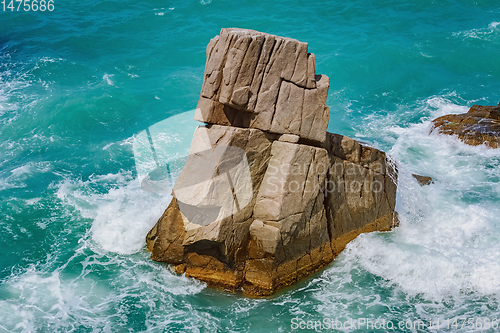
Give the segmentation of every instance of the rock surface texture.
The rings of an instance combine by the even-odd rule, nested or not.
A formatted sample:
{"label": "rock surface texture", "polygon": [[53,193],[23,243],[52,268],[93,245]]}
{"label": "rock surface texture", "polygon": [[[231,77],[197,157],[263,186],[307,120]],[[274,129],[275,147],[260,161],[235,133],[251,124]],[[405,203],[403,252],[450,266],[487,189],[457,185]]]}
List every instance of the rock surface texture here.
{"label": "rock surface texture", "polygon": [[187,161],[174,187],[172,202],[146,238],[152,259],[173,264],[176,272],[205,281],[213,286],[231,290],[242,290],[244,294],[252,296],[267,296],[328,265],[344,248],[346,244],[363,232],[390,230],[398,220],[395,211],[397,170],[385,153],[344,136],[326,132],[329,111],[326,103],[329,81],[325,75],[315,75],[314,55],[307,52],[308,45],[295,40],[243,29],[225,29],[208,44],[204,82],[195,118],[206,123],[196,129]]}
{"label": "rock surface texture", "polygon": [[467,113],[459,114],[446,115],[433,120],[434,129],[443,134],[455,135],[465,143],[473,146],[485,144],[493,148],[498,148],[500,144],[500,103],[499,106],[487,106],[475,105],[471,107]]}
{"label": "rock surface texture", "polygon": [[315,75],[315,56],[308,52],[308,44],[292,39],[270,35],[251,30],[235,29],[222,29],[221,34],[212,39],[207,48],[207,60],[202,88],[195,119],[206,123],[240,127],[254,128],[273,133],[298,135],[302,138],[318,142],[325,142],[329,116],[329,110],[326,103],[330,79],[324,75]]}

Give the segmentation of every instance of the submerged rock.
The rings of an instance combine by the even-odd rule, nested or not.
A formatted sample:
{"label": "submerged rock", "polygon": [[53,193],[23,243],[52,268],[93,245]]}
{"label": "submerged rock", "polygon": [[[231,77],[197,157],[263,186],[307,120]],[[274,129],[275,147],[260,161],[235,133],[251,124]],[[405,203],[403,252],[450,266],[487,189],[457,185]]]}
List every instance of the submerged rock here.
{"label": "submerged rock", "polygon": [[433,120],[434,129],[443,134],[451,135],[455,135],[465,143],[473,146],[485,144],[493,148],[498,148],[500,143],[500,103],[499,106],[487,106],[475,105],[471,107],[467,113],[459,114],[446,115]]}
{"label": "submerged rock", "polygon": [[[390,230],[397,222],[395,210],[397,173],[394,163],[383,152],[341,135],[327,133],[328,111],[326,104],[328,80],[314,75],[314,56],[307,53],[307,44],[294,40],[242,29],[223,29],[221,35],[212,40],[208,47],[205,77],[196,118],[207,123],[197,128],[186,163],[174,187],[172,202],[146,238],[152,259],[173,264],[176,272],[205,281],[214,286],[232,290],[241,290],[247,295],[259,296],[268,295],[328,265],[344,248],[346,244],[363,232]],[[234,118],[245,121],[233,122]]]}
{"label": "submerged rock", "polygon": [[432,178],[427,176],[423,176],[415,174],[412,174],[412,175],[419,184],[420,186],[424,186],[432,184],[434,182]]}

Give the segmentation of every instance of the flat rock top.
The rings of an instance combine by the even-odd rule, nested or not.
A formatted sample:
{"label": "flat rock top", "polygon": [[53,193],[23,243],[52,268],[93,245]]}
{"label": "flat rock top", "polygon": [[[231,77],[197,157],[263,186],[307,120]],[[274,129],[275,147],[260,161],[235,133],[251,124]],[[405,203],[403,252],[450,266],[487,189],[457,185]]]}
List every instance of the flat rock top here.
{"label": "flat rock top", "polygon": [[295,39],[281,36],[274,35],[249,29],[233,28],[222,28],[220,33],[225,32],[226,32],[233,35],[246,36],[254,37],[255,36],[271,36],[275,38],[292,41],[299,43],[301,43],[301,42]]}
{"label": "flat rock top", "polygon": [[493,148],[498,148],[500,145],[500,106],[489,106],[473,105],[467,113],[447,115],[437,118],[433,122],[434,128],[438,130],[440,134],[457,135],[464,143],[471,145],[478,145],[485,144]]}

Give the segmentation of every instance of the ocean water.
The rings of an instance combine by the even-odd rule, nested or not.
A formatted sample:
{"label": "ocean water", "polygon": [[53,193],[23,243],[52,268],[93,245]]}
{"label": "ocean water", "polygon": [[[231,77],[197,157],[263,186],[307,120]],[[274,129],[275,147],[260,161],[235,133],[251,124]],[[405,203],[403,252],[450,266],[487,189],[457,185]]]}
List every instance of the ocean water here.
{"label": "ocean water", "polygon": [[[467,146],[454,138],[430,133],[430,121],[440,115],[465,112],[473,104],[496,105],[500,100],[500,4],[490,0],[270,1],[186,0],[170,1],[90,0],[83,2],[55,1],[53,12],[3,11],[0,5],[0,332],[288,332],[293,331],[392,332],[499,332],[500,311],[500,150]],[[397,206],[402,225],[390,232],[361,235],[326,269],[269,299],[252,299],[207,288],[205,284],[176,274],[167,266],[150,260],[143,238],[170,201],[168,195],[142,191],[134,158],[134,142],[143,130],[168,118],[179,140],[190,140],[192,124],[176,122],[196,106],[202,83],[206,44],[224,27],[248,28],[309,42],[309,50],[316,55],[317,73],[329,75],[330,131],[351,136],[389,152],[399,162],[400,172]],[[412,172],[432,177],[436,183],[422,188],[411,178]],[[186,154],[183,144],[167,152],[178,159]]]}

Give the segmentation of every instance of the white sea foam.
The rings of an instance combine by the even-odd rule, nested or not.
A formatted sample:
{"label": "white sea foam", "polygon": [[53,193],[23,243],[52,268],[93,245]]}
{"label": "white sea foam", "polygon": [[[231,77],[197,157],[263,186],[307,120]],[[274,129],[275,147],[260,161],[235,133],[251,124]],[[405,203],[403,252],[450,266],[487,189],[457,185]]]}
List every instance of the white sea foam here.
{"label": "white sea foam", "polygon": [[455,114],[466,113],[469,107],[462,105],[458,105],[450,102],[449,99],[451,97],[456,97],[456,92],[451,92],[444,96],[433,96],[425,100],[422,104],[422,108],[430,113],[431,118],[436,118],[444,115],[451,114]]}
{"label": "white sea foam", "polygon": [[40,80],[33,81],[32,72],[40,67],[41,64],[56,62],[64,59],[52,59],[47,57],[43,57],[31,63],[33,67],[28,69],[23,68],[21,64],[12,63],[11,57],[9,53],[0,53],[0,116],[10,112],[12,116],[2,119],[2,123],[6,124],[14,121],[22,110],[31,108],[35,106],[40,98],[38,94],[30,92],[30,87],[40,85],[45,88],[49,87],[46,81]]}
{"label": "white sea foam", "polygon": [[114,83],[112,79],[114,75],[112,74],[104,74],[103,77],[103,81],[105,81],[108,85],[113,86],[114,84]]}
{"label": "white sea foam", "polygon": [[[25,78],[25,75],[15,75],[9,70],[3,71],[5,72],[0,71],[0,117],[10,112],[13,116],[2,119],[2,123],[6,124],[15,120],[21,107],[20,100],[26,100],[27,96],[22,95],[22,91],[31,85],[30,81]],[[0,61],[2,61],[1,57]]]}
{"label": "white sea foam", "polygon": [[122,254],[132,254],[142,249],[145,243],[145,236],[160,216],[169,203],[170,196],[148,193],[142,190],[138,180],[133,180],[130,173],[120,173],[96,176],[87,181],[66,181],[61,184],[57,192],[58,198],[78,209],[83,217],[93,219],[92,228],[92,237],[104,250]]}
{"label": "white sea foam", "polygon": [[[60,185],[56,195],[62,200],[79,210],[83,217],[92,219],[92,239],[107,251],[123,254],[131,254],[137,252],[143,248],[145,241],[145,236],[165,210],[171,199],[169,194],[146,193],[141,187],[141,177],[133,179],[131,172],[122,172],[117,174],[100,175],[94,176],[86,181],[67,180]],[[191,135],[197,125],[192,119],[194,111],[175,116],[150,127],[155,144],[159,145],[156,150],[159,160],[164,162],[187,154]],[[119,145],[132,145],[135,154],[137,143],[137,135],[122,141]],[[172,167],[172,180],[174,180],[179,171]],[[177,120],[182,124],[183,133],[177,133],[179,127]],[[136,161],[137,169],[142,172],[142,165]],[[162,128],[158,128],[157,124],[163,124]],[[141,172],[139,176],[144,176]],[[148,140],[144,139],[148,144]]]}
{"label": "white sea foam", "polygon": [[[333,319],[346,320],[350,318],[370,318],[374,321],[391,321],[422,320],[428,323],[439,319],[442,325],[464,317],[476,318],[481,317],[498,318],[500,298],[500,219],[500,208],[498,204],[500,197],[500,151],[483,146],[472,147],[463,143],[455,137],[431,133],[431,120],[444,114],[466,112],[468,107],[454,103],[449,100],[457,97],[451,93],[443,96],[433,96],[416,104],[417,108],[408,112],[421,114],[421,121],[405,127],[374,117],[361,136],[368,138],[375,137],[374,128],[394,138],[395,142],[389,153],[399,161],[399,177],[397,207],[401,225],[392,232],[363,234],[354,240],[319,277],[310,280],[304,289],[312,292],[317,301],[313,310],[305,304],[294,304],[292,297],[285,306],[293,308],[295,316],[315,319],[325,317]],[[412,172],[434,178],[434,184],[421,187],[412,176]],[[452,331],[467,332],[471,329],[458,329]],[[451,331],[445,326],[441,326],[442,331]]]}
{"label": "white sea foam", "polygon": [[102,148],[102,150],[106,150],[114,144],[112,143],[110,143],[106,145]]}
{"label": "white sea foam", "polygon": [[47,64],[53,63],[65,61],[64,60],[63,58],[57,58],[41,57],[34,65],[33,70],[39,69],[40,68]]}
{"label": "white sea foam", "polygon": [[[360,121],[351,121],[356,132],[355,138],[361,141],[365,141],[370,142],[380,149],[385,150],[389,149],[396,144],[400,136],[406,133],[411,134],[408,130],[408,126],[424,126],[428,132],[424,133],[425,137],[431,129],[429,120],[448,114],[457,114],[467,112],[468,106],[457,104],[454,100],[461,100],[455,91],[450,91],[444,94],[432,96],[408,105],[399,105],[396,112],[387,112],[383,110],[371,112]],[[352,105],[346,105],[345,108],[347,114],[353,113]],[[420,121],[415,122],[416,115],[420,117]],[[412,123],[408,123],[408,119],[412,119]],[[473,103],[477,101],[469,101]]]}
{"label": "white sea foam", "polygon": [[473,29],[461,32],[457,32],[453,34],[453,36],[484,40],[487,41],[491,41],[498,40],[498,35],[500,31],[498,27],[500,22],[492,22],[485,28]]}
{"label": "white sea foam", "polygon": [[26,164],[11,170],[9,176],[4,178],[0,178],[0,191],[3,190],[15,188],[23,188],[27,187],[27,180],[35,175],[38,175],[42,173],[46,173],[52,170],[52,166],[50,162],[30,162]]}
{"label": "white sea foam", "polygon": [[[74,224],[88,223],[80,218],[90,219],[90,229],[81,236],[76,249],[64,244],[66,236],[60,236],[62,243],[54,245],[54,251],[47,255],[47,260],[36,264],[22,272],[17,271],[0,283],[0,329],[28,332],[35,331],[43,326],[51,331],[71,331],[77,326],[107,332],[116,331],[118,327],[128,327],[129,312],[142,308],[145,314],[144,325],[152,330],[160,326],[181,324],[195,331],[202,326],[217,329],[217,320],[200,311],[194,311],[189,302],[181,301],[183,297],[200,294],[206,284],[174,274],[166,265],[151,261],[148,254],[144,252],[145,236],[170,202],[170,195],[149,193],[142,190],[138,179],[130,171],[122,171],[116,174],[94,175],[85,180],[70,179],[51,185],[62,208],[58,209],[60,216],[67,210],[68,228],[64,228],[69,235],[75,231]],[[52,171],[50,164],[42,163],[31,163],[12,170],[10,181],[16,180],[20,182],[38,172]],[[41,229],[46,229],[50,221],[41,220],[36,225]],[[133,137],[118,143],[122,145],[133,145]],[[26,205],[36,205],[40,200],[28,199]],[[69,259],[64,258],[67,253],[73,254]],[[58,251],[59,246],[64,248],[63,252]]]}
{"label": "white sea foam", "polygon": [[[0,292],[2,296],[0,303],[0,327],[6,331],[33,332],[45,328],[49,331],[71,331],[78,327],[85,327],[95,331],[112,332],[117,331],[118,327],[127,327],[128,312],[143,308],[147,322],[164,322],[178,318],[188,320],[187,316],[192,315],[192,325],[200,326],[200,315],[186,309],[185,304],[175,306],[175,302],[182,297],[196,294],[205,288],[205,284],[183,277],[177,276],[160,264],[131,257],[108,256],[97,248],[85,237],[73,256],[65,263],[54,268],[57,258],[43,265],[33,266],[21,274],[14,275],[2,281]],[[96,273],[110,277],[97,279],[92,275]]]}
{"label": "white sea foam", "polygon": [[[500,197],[500,151],[483,146],[473,147],[463,143],[455,137],[431,133],[430,119],[446,114],[467,112],[468,107],[450,103],[447,96],[434,96],[419,104],[423,122],[404,127],[399,127],[388,123],[385,128],[375,119],[371,126],[380,126],[397,137],[390,154],[400,161],[397,207],[402,225],[389,234],[374,233],[362,235],[348,245],[340,260],[344,266],[346,262],[355,263],[347,268],[344,277],[353,269],[361,269],[381,278],[387,286],[391,286],[411,297],[420,297],[433,302],[444,302],[450,299],[457,301],[464,300],[467,296],[500,298],[500,265],[498,261],[500,254],[500,208],[497,204]],[[422,187],[411,177],[412,172],[434,178],[434,184]]]}

